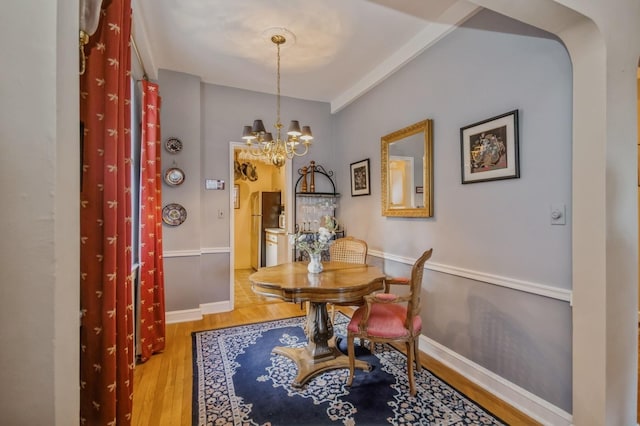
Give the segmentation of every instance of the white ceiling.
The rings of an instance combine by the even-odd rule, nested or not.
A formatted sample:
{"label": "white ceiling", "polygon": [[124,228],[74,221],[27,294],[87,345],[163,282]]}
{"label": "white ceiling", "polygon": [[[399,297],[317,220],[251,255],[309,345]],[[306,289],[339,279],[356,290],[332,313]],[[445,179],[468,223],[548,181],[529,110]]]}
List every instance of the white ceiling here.
{"label": "white ceiling", "polygon": [[276,47],[270,40],[270,28],[285,28],[296,36],[281,47],[281,92],[283,96],[330,102],[333,113],[342,108],[385,78],[475,13],[478,7],[462,0],[133,0],[134,38],[150,78],[156,78],[158,67],[199,76],[205,82],[268,93],[276,93]]}

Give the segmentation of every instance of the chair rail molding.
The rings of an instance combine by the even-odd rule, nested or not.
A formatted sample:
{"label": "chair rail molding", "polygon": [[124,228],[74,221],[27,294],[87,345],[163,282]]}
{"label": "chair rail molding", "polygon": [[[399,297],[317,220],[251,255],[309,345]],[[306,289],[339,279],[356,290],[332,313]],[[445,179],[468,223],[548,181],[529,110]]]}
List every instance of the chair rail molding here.
{"label": "chair rail molding", "polygon": [[205,248],[186,250],[167,250],[163,252],[163,258],[186,257],[199,256],[203,254],[213,254],[230,253],[231,251],[230,247],[203,247]]}
{"label": "chair rail molding", "polygon": [[[425,269],[448,274],[516,290],[567,302],[572,304],[572,291],[558,287],[491,274],[485,272],[472,270],[449,265],[430,262],[425,263]],[[370,249],[368,254],[372,256],[409,265],[415,264],[415,259]]]}

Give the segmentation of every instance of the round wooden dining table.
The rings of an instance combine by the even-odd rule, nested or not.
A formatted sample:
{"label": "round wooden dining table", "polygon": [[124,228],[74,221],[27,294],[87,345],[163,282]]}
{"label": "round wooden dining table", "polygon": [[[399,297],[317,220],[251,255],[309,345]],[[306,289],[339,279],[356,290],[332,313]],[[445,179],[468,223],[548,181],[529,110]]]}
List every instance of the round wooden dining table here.
{"label": "round wooden dining table", "polygon": [[[349,364],[348,357],[336,348],[332,322],[327,310],[327,302],[339,305],[362,305],[364,296],[384,288],[385,275],[380,268],[374,266],[341,262],[323,262],[323,271],[319,273],[308,273],[306,262],[293,262],[262,268],[249,276],[253,291],[260,295],[279,298],[293,303],[310,302],[305,325],[305,331],[308,341],[305,347],[296,348],[286,347],[274,347],[273,353],[287,356],[298,365],[298,373],[292,385],[300,388],[315,375],[331,369],[348,368]],[[356,367],[368,371],[371,367],[364,361],[356,360]]]}

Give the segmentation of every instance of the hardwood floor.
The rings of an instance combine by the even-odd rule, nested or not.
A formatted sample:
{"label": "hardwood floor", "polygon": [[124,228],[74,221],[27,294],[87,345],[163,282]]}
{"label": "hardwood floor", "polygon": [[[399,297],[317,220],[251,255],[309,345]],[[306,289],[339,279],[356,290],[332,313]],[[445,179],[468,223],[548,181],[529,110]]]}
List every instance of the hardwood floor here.
{"label": "hardwood floor", "polygon": [[248,306],[252,306],[269,303],[284,303],[280,300],[259,295],[253,292],[248,281],[248,276],[255,271],[252,269],[237,269],[235,272],[234,305],[236,309]]}
{"label": "hardwood floor", "polygon": [[[132,426],[191,425],[192,373],[192,351],[191,332],[226,327],[263,321],[267,319],[276,319],[304,315],[304,310],[298,305],[254,295],[246,278],[250,270],[236,271],[235,296],[235,308],[233,312],[207,315],[201,320],[167,325],[166,332],[166,348],[163,353],[155,355],[146,363],[137,365],[134,374],[134,389]],[[513,425],[533,425],[537,423],[515,409],[430,357],[421,354],[421,364],[471,399],[507,423]],[[338,308],[349,316],[352,308]]]}

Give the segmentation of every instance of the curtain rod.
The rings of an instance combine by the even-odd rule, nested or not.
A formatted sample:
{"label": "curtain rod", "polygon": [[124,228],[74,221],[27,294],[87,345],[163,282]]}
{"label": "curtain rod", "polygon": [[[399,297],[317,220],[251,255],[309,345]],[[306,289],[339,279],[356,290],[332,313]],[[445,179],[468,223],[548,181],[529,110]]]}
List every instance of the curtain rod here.
{"label": "curtain rod", "polygon": [[148,77],[146,70],[136,43],[134,37],[133,39],[133,34],[130,35],[130,40],[137,58],[143,72],[143,79],[147,81],[149,80]]}

